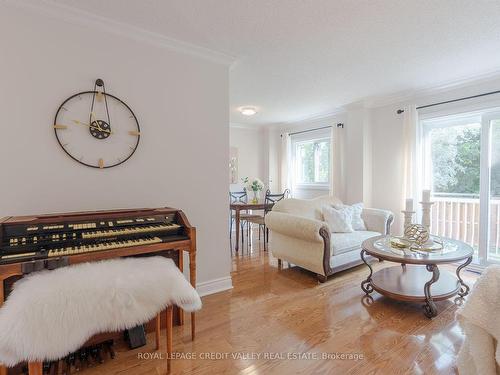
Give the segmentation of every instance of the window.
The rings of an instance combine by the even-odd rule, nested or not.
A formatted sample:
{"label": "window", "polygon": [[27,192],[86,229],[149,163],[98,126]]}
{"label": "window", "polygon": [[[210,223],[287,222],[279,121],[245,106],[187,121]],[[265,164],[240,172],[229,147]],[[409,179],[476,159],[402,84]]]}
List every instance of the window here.
{"label": "window", "polygon": [[470,123],[466,123],[458,125],[452,125],[430,129],[427,134],[430,145],[430,165],[432,186],[432,190],[435,195],[446,196],[459,196],[478,197],[480,184],[480,162],[481,124],[473,121],[465,121]]}
{"label": "window", "polygon": [[294,158],[294,184],[302,187],[311,186],[321,187],[329,185],[330,172],[330,138],[300,139],[292,140],[292,150]]}
{"label": "window", "polygon": [[464,115],[444,117],[422,121],[422,144],[423,182],[425,187],[431,187],[434,201],[431,216],[431,233],[453,238],[469,243],[475,250],[475,262],[484,265],[500,261],[500,151],[500,112],[489,111],[482,113],[473,113]]}

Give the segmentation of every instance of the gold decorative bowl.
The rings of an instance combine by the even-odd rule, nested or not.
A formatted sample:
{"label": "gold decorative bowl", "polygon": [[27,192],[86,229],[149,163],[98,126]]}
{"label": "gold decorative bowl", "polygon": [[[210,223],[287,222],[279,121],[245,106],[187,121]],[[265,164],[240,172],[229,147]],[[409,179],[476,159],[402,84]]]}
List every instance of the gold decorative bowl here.
{"label": "gold decorative bowl", "polygon": [[409,248],[412,244],[412,242],[402,237],[391,237],[390,242],[391,246],[395,248],[402,249]]}
{"label": "gold decorative bowl", "polygon": [[443,240],[439,240],[435,238],[434,238],[421,245],[416,244],[412,244],[410,248],[410,250],[418,252],[422,252],[426,253],[437,252],[443,250],[444,246]]}

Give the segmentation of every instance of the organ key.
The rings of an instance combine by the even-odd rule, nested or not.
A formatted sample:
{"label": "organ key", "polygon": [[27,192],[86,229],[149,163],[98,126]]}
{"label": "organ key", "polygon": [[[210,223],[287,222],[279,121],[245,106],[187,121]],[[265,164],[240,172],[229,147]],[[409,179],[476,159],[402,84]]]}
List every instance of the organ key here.
{"label": "organ key", "polygon": [[71,214],[55,215],[49,219],[49,215],[38,218],[5,218],[0,225],[0,264],[31,260],[45,259],[87,253],[93,253],[131,247],[154,245],[159,243],[185,240],[190,239],[176,209],[154,209],[150,210],[127,211],[122,217],[115,212],[97,212],[92,220],[87,217],[78,221],[78,215],[72,218]]}

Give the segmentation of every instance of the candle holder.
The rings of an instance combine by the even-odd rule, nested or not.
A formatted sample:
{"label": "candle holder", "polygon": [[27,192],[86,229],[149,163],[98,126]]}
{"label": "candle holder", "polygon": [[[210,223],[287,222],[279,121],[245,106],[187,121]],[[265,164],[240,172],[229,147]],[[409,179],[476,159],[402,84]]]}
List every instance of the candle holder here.
{"label": "candle holder", "polygon": [[415,213],[415,211],[411,211],[403,210],[404,211],[400,211],[404,214],[404,228],[405,228],[413,223],[413,216]]}
{"label": "candle holder", "polygon": [[434,203],[434,202],[427,201],[423,201],[419,203],[422,205],[422,225],[427,228],[430,232],[431,220],[431,208]]}

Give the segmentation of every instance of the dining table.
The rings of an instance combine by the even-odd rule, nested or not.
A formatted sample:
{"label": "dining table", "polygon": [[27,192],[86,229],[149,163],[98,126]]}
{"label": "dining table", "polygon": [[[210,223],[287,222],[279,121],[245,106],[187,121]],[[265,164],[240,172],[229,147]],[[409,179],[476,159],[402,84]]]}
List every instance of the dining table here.
{"label": "dining table", "polygon": [[230,203],[230,209],[235,212],[236,239],[235,249],[236,253],[239,249],[240,225],[241,211],[266,210],[271,210],[274,204],[270,202],[266,203],[265,200],[255,202],[236,202]]}

